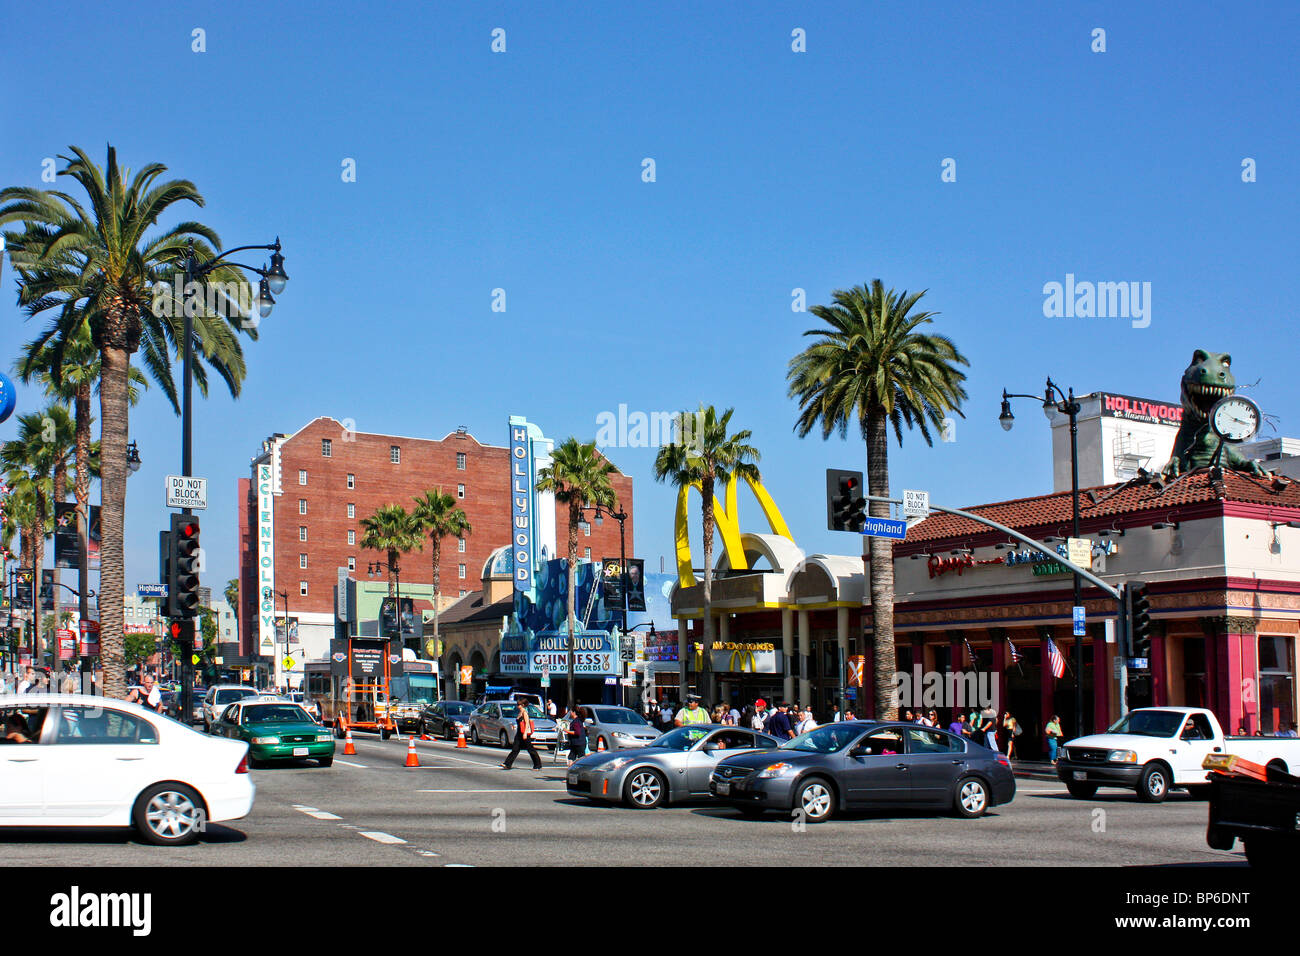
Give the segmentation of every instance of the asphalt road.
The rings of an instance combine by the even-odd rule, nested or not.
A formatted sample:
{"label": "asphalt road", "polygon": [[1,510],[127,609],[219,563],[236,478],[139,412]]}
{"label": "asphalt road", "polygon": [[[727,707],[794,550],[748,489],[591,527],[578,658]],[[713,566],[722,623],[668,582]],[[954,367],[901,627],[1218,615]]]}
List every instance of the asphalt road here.
{"label": "asphalt road", "polygon": [[1242,852],[1220,853],[1205,846],[1206,804],[1176,793],[1163,805],[1141,805],[1131,793],[1104,790],[1088,801],[1072,800],[1056,782],[1020,780],[1016,800],[977,820],[908,812],[852,815],[801,828],[779,813],[751,821],[732,809],[707,803],[644,812],[569,798],[564,789],[564,767],[543,750],[544,769],[532,771],[526,756],[509,773],[498,768],[505,751],[485,746],[459,750],[447,742],[418,742],[421,768],[404,768],[407,743],[360,736],[355,757],[337,756],[331,769],[305,764],[253,771],[258,793],[251,816],[228,824],[212,824],[198,845],[162,849],[143,844],[127,831],[0,830],[0,854],[7,865],[115,866],[274,865],[307,866],[473,866],[621,864],[668,865],[1099,866],[1193,864],[1245,864]]}

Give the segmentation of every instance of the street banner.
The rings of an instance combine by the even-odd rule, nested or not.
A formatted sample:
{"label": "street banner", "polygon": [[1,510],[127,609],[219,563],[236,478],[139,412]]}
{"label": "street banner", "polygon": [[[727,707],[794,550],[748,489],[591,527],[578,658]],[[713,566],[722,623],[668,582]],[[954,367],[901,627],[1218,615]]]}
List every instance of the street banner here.
{"label": "street banner", "polygon": [[627,560],[627,599],[629,612],[643,612],[647,611],[645,588],[644,559],[634,559]]}
{"label": "street banner", "polygon": [[[76,503],[56,503],[56,523],[54,534],[55,567],[63,569],[75,569],[79,567],[76,510]],[[101,540],[101,506],[90,505],[88,531],[88,570],[101,570],[100,552]]]}
{"label": "street banner", "polygon": [[18,610],[31,610],[33,605],[33,588],[35,573],[33,568],[18,568],[14,576],[15,587],[14,608]]}
{"label": "street banner", "polygon": [[602,596],[607,610],[622,609],[623,578],[621,562],[617,559],[611,558],[605,558],[602,562]]}

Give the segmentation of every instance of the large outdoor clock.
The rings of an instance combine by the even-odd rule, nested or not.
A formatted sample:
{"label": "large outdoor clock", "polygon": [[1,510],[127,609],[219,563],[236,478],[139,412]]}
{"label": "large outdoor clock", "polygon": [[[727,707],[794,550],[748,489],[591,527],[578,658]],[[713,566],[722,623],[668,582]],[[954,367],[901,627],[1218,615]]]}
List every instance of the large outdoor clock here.
{"label": "large outdoor clock", "polygon": [[1213,406],[1209,418],[1212,429],[1224,441],[1234,443],[1246,442],[1258,432],[1262,417],[1260,409],[1254,401],[1244,396],[1234,394],[1224,397]]}

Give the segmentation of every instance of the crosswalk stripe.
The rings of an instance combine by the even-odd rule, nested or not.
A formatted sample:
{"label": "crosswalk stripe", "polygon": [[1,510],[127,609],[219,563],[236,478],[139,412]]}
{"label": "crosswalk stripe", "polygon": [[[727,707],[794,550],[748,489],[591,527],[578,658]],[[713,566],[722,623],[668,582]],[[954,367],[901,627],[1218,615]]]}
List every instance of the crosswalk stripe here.
{"label": "crosswalk stripe", "polygon": [[392,845],[408,843],[405,840],[381,831],[359,831],[360,835],[379,843]]}

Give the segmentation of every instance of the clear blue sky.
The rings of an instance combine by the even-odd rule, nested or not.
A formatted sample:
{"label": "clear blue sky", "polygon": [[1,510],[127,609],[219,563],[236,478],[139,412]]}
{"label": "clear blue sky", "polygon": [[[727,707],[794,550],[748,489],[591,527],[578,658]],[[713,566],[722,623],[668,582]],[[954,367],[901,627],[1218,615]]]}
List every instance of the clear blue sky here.
{"label": "clear blue sky", "polygon": [[[1178,378],[1195,348],[1233,351],[1238,376],[1286,435],[1300,434],[1295,383],[1300,152],[1294,49],[1300,6],[1185,3],[1172,10],[1137,4],[778,3],[532,4],[151,4],[3,3],[0,184],[38,184],[42,161],[77,143],[99,160],[108,141],[130,167],[157,160],[198,185],[208,205],[196,214],[232,245],[283,238],[292,282],[256,343],[246,343],[249,374],[238,402],[221,393],[197,407],[196,471],[213,483],[205,537],[214,591],[236,572],[235,482],[271,431],[292,432],[318,414],[353,419],[360,430],[438,437],[464,423],[479,439],[503,445],[509,414],[525,414],[553,436],[593,438],[601,410],[736,406],[735,425],[753,429],[767,483],[805,549],[855,552],[857,542],[824,529],[823,468],[863,462],[861,440],[796,439],[783,375],[813,317],[790,311],[792,288],[822,303],[833,289],[880,278],[897,289],[929,289],[924,302],[971,361],[966,414],[954,443],[927,448],[918,434],[890,453],[893,487],[928,487],[937,502],[967,504],[1050,491],[1050,431],[1032,406],[1009,435],[997,426],[1000,390],[1037,391],[1048,374],[1081,393],[1101,389],[1176,400]],[[179,425],[155,388],[131,417],[145,467],[130,480],[126,586],[155,578],[164,475],[179,468]],[[1044,318],[1042,286],[1069,273],[1082,279],[1152,283],[1152,321]],[[654,567],[671,553],[672,490],[652,482],[653,449],[610,452],[636,480],[637,551]],[[0,307],[0,353],[7,365],[27,337],[7,269]],[[1242,158],[1258,161],[1258,183],[1241,182]],[[192,29],[206,29],[207,53],[191,53]],[[506,29],[507,53],[492,54],[490,32]],[[508,312],[491,312],[491,290],[505,288]],[[957,160],[957,182],[940,182],[944,158]],[[642,158],[656,160],[657,182],[641,182]],[[357,182],[341,182],[343,159],[357,160]],[[1095,27],[1106,29],[1106,53],[1090,52]],[[793,29],[806,30],[807,53],[791,52]],[[758,528],[758,509],[742,499],[745,526]]]}

